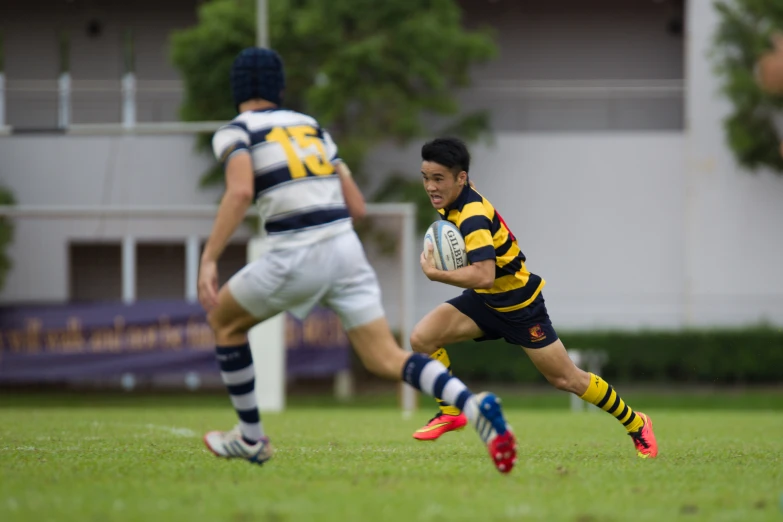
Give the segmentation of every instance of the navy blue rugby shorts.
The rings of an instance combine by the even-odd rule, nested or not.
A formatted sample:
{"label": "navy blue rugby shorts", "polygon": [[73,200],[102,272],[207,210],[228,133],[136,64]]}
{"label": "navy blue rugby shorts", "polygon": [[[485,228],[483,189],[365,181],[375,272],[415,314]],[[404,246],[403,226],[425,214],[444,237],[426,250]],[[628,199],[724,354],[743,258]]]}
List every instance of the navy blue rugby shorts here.
{"label": "navy blue rugby shorts", "polygon": [[447,302],[472,319],[485,334],[481,337],[473,339],[477,342],[490,340],[503,339],[509,343],[533,349],[547,346],[558,339],[547,312],[542,292],[526,307],[510,312],[501,312],[489,307],[479,294],[469,289]]}

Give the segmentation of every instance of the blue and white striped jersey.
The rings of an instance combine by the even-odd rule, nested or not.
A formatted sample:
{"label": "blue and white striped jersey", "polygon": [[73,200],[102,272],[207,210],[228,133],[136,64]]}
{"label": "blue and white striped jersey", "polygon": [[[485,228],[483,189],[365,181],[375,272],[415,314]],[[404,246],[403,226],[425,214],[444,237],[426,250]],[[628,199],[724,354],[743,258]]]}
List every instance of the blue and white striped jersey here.
{"label": "blue and white striped jersey", "polygon": [[244,112],[216,132],[213,138],[213,147],[216,158],[225,164],[234,154],[250,153],[254,170],[256,203],[272,249],[292,248],[314,243],[352,229],[352,224],[343,196],[340,179],[334,167],[340,160],[337,154],[337,147],[328,133],[310,116],[283,108]]}

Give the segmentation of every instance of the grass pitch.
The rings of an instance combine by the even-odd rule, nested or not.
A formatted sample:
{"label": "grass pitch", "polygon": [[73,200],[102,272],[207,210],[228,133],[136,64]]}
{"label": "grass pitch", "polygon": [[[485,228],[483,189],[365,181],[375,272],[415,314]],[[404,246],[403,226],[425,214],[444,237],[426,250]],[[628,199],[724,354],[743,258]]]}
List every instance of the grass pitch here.
{"label": "grass pitch", "polygon": [[5,396],[0,402],[0,521],[209,521],[250,522],[319,521],[424,522],[537,520],[542,521],[783,521],[780,503],[783,492],[783,411],[762,409],[753,411],[642,409],[653,417],[661,452],[658,460],[638,460],[630,440],[612,416],[600,413],[571,413],[566,410],[509,409],[507,413],[519,440],[519,461],[511,476],[496,472],[477,436],[470,430],[447,435],[433,444],[413,441],[410,433],[428,418],[429,409],[406,421],[394,408],[294,408],[280,415],[264,415],[265,427],[277,449],[276,457],[262,468],[242,461],[220,460],[208,453],[200,438],[205,430],[230,428],[236,420],[227,398],[129,399],[68,406],[69,400]]}

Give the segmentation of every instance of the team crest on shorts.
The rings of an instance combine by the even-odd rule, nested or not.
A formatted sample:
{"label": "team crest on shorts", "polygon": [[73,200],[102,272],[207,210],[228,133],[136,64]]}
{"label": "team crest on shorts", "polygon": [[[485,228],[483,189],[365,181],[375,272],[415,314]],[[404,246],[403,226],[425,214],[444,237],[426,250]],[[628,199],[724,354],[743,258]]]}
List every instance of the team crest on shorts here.
{"label": "team crest on shorts", "polygon": [[536,325],[530,328],[529,327],[529,332],[532,342],[539,342],[545,340],[546,336],[540,325]]}

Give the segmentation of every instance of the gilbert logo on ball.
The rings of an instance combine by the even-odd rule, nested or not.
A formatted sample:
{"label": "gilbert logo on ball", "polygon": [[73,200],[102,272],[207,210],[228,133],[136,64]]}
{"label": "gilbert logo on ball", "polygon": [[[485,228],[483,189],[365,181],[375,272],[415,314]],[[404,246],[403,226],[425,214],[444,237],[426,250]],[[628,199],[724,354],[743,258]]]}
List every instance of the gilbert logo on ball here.
{"label": "gilbert logo on ball", "polygon": [[461,236],[457,228],[445,228],[445,235],[449,242],[449,245],[454,258],[454,262],[455,266],[460,267],[465,266],[465,256],[464,247],[461,242]]}
{"label": "gilbert logo on ball", "polygon": [[450,222],[445,220],[439,220],[434,223],[427,229],[424,239],[424,247],[425,251],[432,246],[434,263],[437,269],[451,271],[468,265],[467,258],[466,245],[463,237],[457,226]]}

